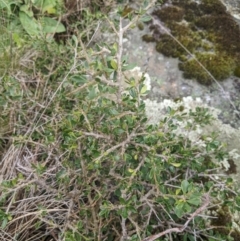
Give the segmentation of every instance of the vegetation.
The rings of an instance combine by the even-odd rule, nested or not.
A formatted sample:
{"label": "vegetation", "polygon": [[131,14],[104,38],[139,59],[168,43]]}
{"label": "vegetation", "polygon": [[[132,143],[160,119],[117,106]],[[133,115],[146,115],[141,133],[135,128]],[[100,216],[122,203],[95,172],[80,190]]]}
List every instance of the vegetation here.
{"label": "vegetation", "polygon": [[[147,93],[146,76],[130,77],[129,72],[133,67],[122,54],[123,48],[123,36],[127,30],[142,21],[150,21],[146,11],[152,4],[142,4],[142,9],[137,9],[125,14],[121,3],[112,19],[102,13],[109,10],[109,1],[87,1],[85,6],[75,6],[73,0],[64,5],[62,1],[54,0],[20,2],[1,1],[1,11],[14,21],[5,21],[1,34],[10,40],[4,42],[0,57],[2,62],[7,60],[1,69],[0,96],[0,109],[2,114],[0,121],[0,193],[0,240],[29,241],[52,240],[71,241],[94,240],[133,240],[151,241],[176,240],[185,241],[200,240],[238,240],[239,234],[235,218],[239,211],[240,197],[233,184],[233,180],[219,173],[222,162],[231,158],[213,132],[208,135],[199,134],[196,139],[190,138],[190,134],[206,125],[210,124],[213,118],[207,109],[198,107],[188,110],[182,106],[177,108],[166,108],[161,120],[155,124],[150,124],[143,98]],[[112,46],[102,42],[89,47],[99,25],[98,18],[116,34],[117,40]],[[123,18],[129,22],[123,27]],[[227,226],[223,220],[227,220]]]}

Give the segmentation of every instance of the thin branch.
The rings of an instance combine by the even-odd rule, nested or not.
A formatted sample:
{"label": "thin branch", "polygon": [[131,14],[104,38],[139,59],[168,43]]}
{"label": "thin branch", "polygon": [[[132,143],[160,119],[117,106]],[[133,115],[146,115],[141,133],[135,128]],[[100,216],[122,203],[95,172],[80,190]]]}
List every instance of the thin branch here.
{"label": "thin branch", "polygon": [[195,217],[207,208],[207,207],[210,203],[210,194],[208,193],[204,195],[203,196],[203,200],[204,202],[202,206],[197,209],[194,213],[192,213],[188,219],[182,227],[177,228],[171,228],[164,231],[155,235],[150,236],[142,240],[143,241],[153,241],[161,237],[167,235],[165,234],[176,233],[180,233],[184,231],[188,226],[188,225],[194,218]]}
{"label": "thin branch", "polygon": [[106,135],[98,134],[91,132],[80,132],[87,136],[91,136],[97,138],[97,139],[100,138],[110,140],[111,138],[111,137]]}

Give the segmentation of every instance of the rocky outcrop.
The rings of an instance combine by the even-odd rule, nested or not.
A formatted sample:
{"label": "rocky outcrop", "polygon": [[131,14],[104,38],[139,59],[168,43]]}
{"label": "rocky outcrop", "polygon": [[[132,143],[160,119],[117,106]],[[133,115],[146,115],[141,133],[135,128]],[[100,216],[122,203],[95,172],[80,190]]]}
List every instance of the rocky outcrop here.
{"label": "rocky outcrop", "polygon": [[238,0],[221,0],[224,5],[226,6],[227,10],[236,20],[239,24],[240,26],[240,1]]}

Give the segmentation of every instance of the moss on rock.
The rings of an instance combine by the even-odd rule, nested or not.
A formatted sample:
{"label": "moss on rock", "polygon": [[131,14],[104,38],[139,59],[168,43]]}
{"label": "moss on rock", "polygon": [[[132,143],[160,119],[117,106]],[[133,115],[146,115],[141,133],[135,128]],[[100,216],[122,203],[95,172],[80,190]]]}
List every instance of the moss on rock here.
{"label": "moss on rock", "polygon": [[[211,74],[215,79],[219,80],[223,80],[228,77],[233,73],[235,64],[234,60],[230,57],[226,55],[221,54],[205,53],[198,53],[197,55],[196,53],[196,58]],[[200,83],[205,85],[209,85],[213,82],[212,78],[202,66],[194,59],[190,59],[190,60],[183,62],[179,64],[179,68],[184,72],[183,74],[185,78],[195,79]]]}
{"label": "moss on rock", "polygon": [[164,7],[160,9],[155,10],[153,13],[155,15],[162,21],[166,22],[167,21],[174,21],[178,22],[182,20],[184,15],[184,9],[176,6],[167,6],[169,7]]}
{"label": "moss on rock", "polygon": [[[156,50],[168,57],[175,57],[183,61],[179,66],[183,72],[184,77],[197,79],[201,83],[207,85],[212,83],[211,77],[204,68],[197,63],[194,59],[189,59],[189,52],[195,55],[197,58],[209,72],[213,75],[216,80],[222,80],[229,77],[233,73],[238,77],[240,77],[240,68],[234,68],[240,62],[240,29],[238,25],[227,11],[225,7],[220,0],[203,0],[199,3],[191,0],[171,0],[172,5],[165,6],[154,11],[153,14],[163,21],[170,30],[172,35],[163,34],[153,35],[156,42]],[[156,26],[151,26],[154,28],[153,32],[158,30]],[[187,20],[187,23],[181,20]],[[188,51],[186,51],[183,47],[184,46]]]}
{"label": "moss on rock", "polygon": [[175,37],[180,36],[187,35],[191,35],[191,28],[190,30],[189,26],[182,24],[180,24],[175,22],[171,22],[167,25],[171,30],[171,32]]}
{"label": "moss on rock", "polygon": [[143,23],[139,21],[138,23],[137,21],[137,26],[140,31],[144,30],[144,24]]}
{"label": "moss on rock", "polygon": [[184,19],[189,22],[195,22],[193,21],[197,18],[195,17],[201,16],[201,11],[198,4],[196,2],[192,2],[188,4],[185,7],[185,14]]}
{"label": "moss on rock", "polygon": [[234,72],[234,76],[238,77],[239,79],[240,77],[240,66],[239,65],[235,68]]}
{"label": "moss on rock", "polygon": [[200,10],[204,13],[202,14],[225,14],[226,12],[226,8],[222,2],[218,0],[202,0],[200,5],[199,6]]}
{"label": "moss on rock", "polygon": [[176,58],[180,56],[184,53],[184,49],[169,35],[167,34],[163,34],[160,39],[157,43],[156,48],[157,51],[168,57],[172,57]]}
{"label": "moss on rock", "polygon": [[154,42],[155,40],[155,38],[150,34],[146,34],[142,36],[142,40],[146,42]]}
{"label": "moss on rock", "polygon": [[230,54],[235,56],[240,50],[240,30],[239,26],[230,14],[226,11],[226,7],[218,0],[202,0],[200,7],[203,12],[201,16],[195,19],[195,24],[196,26],[206,30],[210,34],[212,39],[216,45],[218,50],[226,51]]}
{"label": "moss on rock", "polygon": [[156,50],[161,53],[168,57],[180,58],[180,56],[182,60],[187,53],[186,49],[191,52],[193,52],[199,48],[201,47],[201,37],[198,32],[194,32],[186,26],[181,24],[175,23],[170,23],[169,26],[171,26],[171,31],[174,38],[170,35],[166,34],[161,35],[158,42],[157,41]]}

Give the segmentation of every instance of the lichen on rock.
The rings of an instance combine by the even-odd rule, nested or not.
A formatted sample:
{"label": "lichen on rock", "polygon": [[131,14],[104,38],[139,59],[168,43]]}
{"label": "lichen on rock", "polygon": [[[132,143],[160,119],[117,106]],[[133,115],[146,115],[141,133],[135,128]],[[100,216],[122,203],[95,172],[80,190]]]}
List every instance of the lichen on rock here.
{"label": "lichen on rock", "polygon": [[[185,116],[185,121],[181,120],[178,124],[178,128],[174,130],[174,133],[190,140],[193,146],[197,146],[199,148],[204,152],[206,148],[206,143],[203,139],[204,136],[209,136],[206,138],[210,138],[209,133],[217,133],[217,139],[225,145],[226,145],[226,149],[229,153],[229,157],[224,158],[221,162],[226,172],[230,167],[228,160],[231,159],[236,165],[238,170],[240,167],[240,157],[239,153],[240,133],[240,129],[236,129],[227,124],[223,124],[221,120],[218,117],[221,112],[220,110],[209,106],[203,102],[201,98],[197,98],[195,99],[189,96],[187,97],[183,97],[182,100],[176,101],[165,99],[162,102],[152,101],[149,99],[144,100],[146,108],[146,114],[149,120],[149,124],[157,124],[166,117],[166,111],[168,107],[172,108],[174,110],[181,113],[182,116]],[[199,107],[209,111],[212,117],[211,121],[211,125],[207,125],[195,124],[193,129],[189,129],[187,128],[189,124],[194,122],[193,118],[189,114],[190,112],[195,110]],[[239,175],[235,175],[234,178],[240,183]],[[211,141],[210,139],[207,141]]]}

